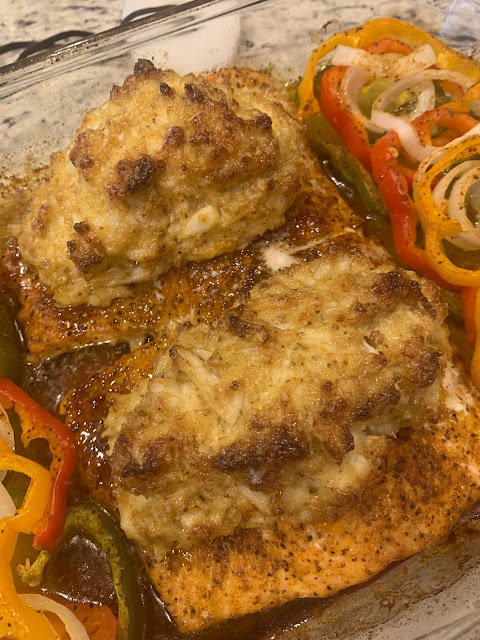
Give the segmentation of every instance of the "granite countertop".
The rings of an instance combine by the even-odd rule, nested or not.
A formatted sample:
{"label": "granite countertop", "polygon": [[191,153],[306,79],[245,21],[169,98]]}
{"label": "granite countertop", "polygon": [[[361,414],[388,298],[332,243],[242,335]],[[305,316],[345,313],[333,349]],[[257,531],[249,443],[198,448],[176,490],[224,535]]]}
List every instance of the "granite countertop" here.
{"label": "granite countertop", "polygon": [[[0,44],[4,45],[15,41],[40,41],[59,33],[72,30],[79,30],[97,33],[118,26],[121,21],[125,0],[58,0],[54,3],[50,0],[16,0],[12,2],[8,0],[0,0]],[[16,60],[21,50],[16,51],[0,55],[0,67]],[[161,5],[162,1],[150,2],[150,6]]]}
{"label": "granite countertop", "polygon": [[[54,2],[50,0],[16,0],[12,3],[8,0],[0,0],[0,32],[0,46],[17,41],[40,41],[64,31],[79,30],[97,33],[120,25],[122,18],[138,8],[158,6],[165,4],[181,4],[187,0],[61,0]],[[468,34],[472,24],[477,25],[480,18],[480,3],[474,0],[428,0],[418,5],[410,0],[398,0],[392,3],[390,0],[368,1],[360,5],[353,3],[334,0],[319,0],[317,6],[322,14],[327,7],[335,16],[342,12],[347,15],[368,7],[372,8],[372,15],[391,14],[391,5],[397,5],[402,15],[434,30],[441,30],[442,25],[432,23],[429,18],[431,6],[438,12],[441,7],[447,16],[443,27],[457,35],[463,32]],[[0,54],[0,67],[16,60],[22,49],[16,51]],[[460,18],[463,28],[459,31],[457,23]]]}

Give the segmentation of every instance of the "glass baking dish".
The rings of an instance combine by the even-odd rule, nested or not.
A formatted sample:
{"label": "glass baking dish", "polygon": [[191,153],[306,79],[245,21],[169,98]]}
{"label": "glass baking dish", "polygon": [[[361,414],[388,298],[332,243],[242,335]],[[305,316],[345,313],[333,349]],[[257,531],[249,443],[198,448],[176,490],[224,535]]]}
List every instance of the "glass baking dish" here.
{"label": "glass baking dish", "polygon": [[[270,72],[283,81],[296,80],[302,72],[314,44],[326,35],[379,16],[397,16],[439,34],[451,45],[472,54],[480,24],[480,7],[475,2],[432,0],[416,3],[411,0],[367,0],[361,3],[342,4],[334,0],[304,0],[294,3],[289,0],[195,0],[158,16],[103,33],[71,46],[10,65],[0,70],[0,180],[9,181],[10,176],[21,176],[33,168],[47,164],[51,153],[67,144],[86,110],[104,102],[113,84],[122,82],[138,58],[152,59],[158,66],[171,67],[180,73],[205,71],[222,66],[239,65]],[[321,640],[334,637],[353,640],[430,638],[445,639],[478,637],[480,614],[480,526],[474,517],[456,529],[449,539],[399,565],[391,568],[367,584],[332,598],[317,607],[310,601],[292,617],[284,630],[257,637],[287,640]]]}

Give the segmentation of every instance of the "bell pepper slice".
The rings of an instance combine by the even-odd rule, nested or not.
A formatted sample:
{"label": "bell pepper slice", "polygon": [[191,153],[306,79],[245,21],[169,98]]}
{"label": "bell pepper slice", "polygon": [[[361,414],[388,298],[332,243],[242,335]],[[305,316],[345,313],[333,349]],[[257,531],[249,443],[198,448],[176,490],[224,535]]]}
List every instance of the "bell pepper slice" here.
{"label": "bell pepper slice", "polygon": [[[410,194],[412,170],[406,167],[401,161],[403,151],[397,134],[391,131],[375,143],[371,151],[372,174],[385,202],[390,215],[393,240],[398,257],[408,266],[422,273],[447,289],[455,290],[460,283],[449,280],[436,268],[426,250],[416,246],[417,236],[418,213],[417,208]],[[431,143],[431,126],[436,125],[444,127],[456,136],[463,135],[479,122],[467,114],[452,109],[450,105],[445,105],[419,116],[413,123],[421,139],[426,143]],[[428,223],[425,234],[429,233]]]}
{"label": "bell pepper slice", "polygon": [[338,66],[325,72],[323,76],[320,88],[320,102],[323,113],[332,127],[339,133],[343,143],[350,152],[366,169],[370,171],[370,144],[367,131],[360,120],[352,112],[340,89],[341,81],[345,75],[347,68]]}
{"label": "bell pepper slice", "polygon": [[[105,605],[86,603],[62,602],[62,604],[71,610],[84,626],[90,640],[118,640],[118,625],[117,620],[109,607]],[[71,640],[70,636],[66,631],[62,622],[53,614],[47,612],[45,614],[58,636],[58,640]]]}
{"label": "bell pepper slice", "polygon": [[480,152],[480,135],[470,137],[456,145],[449,151],[425,173],[419,181],[416,192],[416,201],[417,207],[425,221],[425,251],[430,264],[443,279],[450,284],[465,287],[480,288],[480,271],[462,268],[452,263],[446,255],[442,244],[443,240],[465,230],[458,220],[449,218],[447,213],[439,209],[434,200],[432,192],[432,187],[435,180],[454,163],[465,160]]}
{"label": "bell pepper slice", "polygon": [[[370,155],[371,147],[367,130],[359,119],[352,111],[341,91],[340,86],[348,67],[338,66],[326,71],[323,75],[320,87],[320,102],[321,110],[330,124],[339,134],[344,145],[350,152],[367,170],[371,169]],[[411,52],[411,47],[392,38],[386,38],[365,46],[365,50],[374,53],[400,53],[407,54]]]}
{"label": "bell pepper slice", "polygon": [[336,48],[340,44],[359,48],[387,38],[391,38],[413,46],[428,44],[432,47],[437,57],[438,67],[461,72],[476,83],[480,78],[480,70],[477,64],[464,55],[455,51],[449,47],[438,38],[415,26],[394,18],[379,18],[367,22],[362,26],[334,34],[313,51],[308,62],[298,90],[299,101],[298,118],[303,119],[309,115],[320,112],[321,108],[318,100],[314,93],[314,82],[317,63]]}
{"label": "bell pepper slice", "polygon": [[50,625],[44,616],[24,603],[17,593],[11,571],[10,563],[15,549],[19,533],[31,533],[37,524],[42,518],[47,507],[51,490],[51,480],[49,472],[40,465],[31,460],[17,455],[8,447],[4,441],[0,439],[0,469],[9,470],[24,474],[30,477],[30,483],[23,504],[15,515],[3,518],[0,522],[0,637],[14,637],[20,640],[55,640],[55,635]]}
{"label": "bell pepper slice", "polygon": [[[72,536],[76,534],[91,541],[94,545],[104,553],[109,564],[118,604],[118,625],[117,640],[142,640],[144,636],[145,617],[143,613],[143,604],[138,590],[138,586],[131,556],[129,552],[125,536],[111,517],[96,505],[91,503],[69,506],[63,532],[59,542],[61,544]],[[23,572],[22,581],[30,586],[36,586],[40,584],[43,578],[43,571],[54,556],[51,551],[43,551],[29,569]]]}
{"label": "bell pepper slice", "polygon": [[65,425],[51,415],[9,379],[0,378],[0,402],[7,408],[14,407],[20,419],[22,430],[22,440],[26,447],[31,440],[38,438],[45,438],[48,442],[53,457],[50,467],[50,474],[52,481],[52,487],[48,507],[36,524],[34,530],[34,546],[38,549],[50,549],[54,547],[59,537],[63,527],[65,518],[67,488],[77,461],[77,454],[75,441],[71,432]]}

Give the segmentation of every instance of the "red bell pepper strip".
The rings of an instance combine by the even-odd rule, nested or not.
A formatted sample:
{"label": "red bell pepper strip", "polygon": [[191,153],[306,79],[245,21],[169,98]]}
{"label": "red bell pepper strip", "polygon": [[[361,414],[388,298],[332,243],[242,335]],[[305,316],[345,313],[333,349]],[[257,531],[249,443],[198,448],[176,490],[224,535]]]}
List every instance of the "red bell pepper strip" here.
{"label": "red bell pepper strip", "polygon": [[353,113],[340,89],[341,82],[348,68],[338,66],[325,72],[321,82],[319,99],[322,111],[330,125],[338,132],[344,145],[350,152],[366,169],[370,171],[370,144],[367,131],[362,123]]}
{"label": "red bell pepper strip", "polygon": [[[390,214],[392,233],[396,251],[400,259],[410,267],[422,273],[447,289],[455,290],[459,288],[448,283],[440,276],[429,260],[425,251],[416,245],[417,235],[418,214],[410,193],[412,172],[400,161],[403,151],[397,134],[391,131],[376,142],[371,151],[372,173]],[[465,113],[459,112],[446,105],[420,115],[412,123],[424,143],[432,144],[431,131],[432,124],[444,127],[456,137],[465,133],[479,122]]]}
{"label": "red bell pepper strip", "polygon": [[9,379],[0,378],[0,401],[5,408],[13,407],[19,416],[22,429],[22,440],[26,446],[32,439],[43,438],[47,440],[53,457],[50,467],[50,473],[52,480],[52,487],[48,505],[45,515],[40,521],[34,530],[34,546],[38,549],[53,549],[61,533],[65,522],[66,500],[67,488],[77,461],[77,453],[75,441],[71,432],[65,425],[51,415]]}
{"label": "red bell pepper strip", "polygon": [[424,250],[416,246],[418,215],[413,201],[409,193],[409,184],[399,160],[401,145],[397,134],[393,130],[377,141],[373,147],[371,156],[372,160],[372,175],[383,197],[389,212],[394,243],[397,254],[400,260],[410,267],[426,275],[442,286],[452,289],[438,274],[428,261]]}
{"label": "red bell pepper strip", "polygon": [[[371,164],[370,156],[371,146],[367,131],[362,122],[355,116],[340,89],[340,85],[348,67],[337,66],[323,73],[320,89],[319,100],[322,111],[329,123],[339,134],[344,145],[357,160],[370,172]],[[371,43],[363,47],[366,51],[376,54],[394,53],[409,54],[413,50],[411,46],[392,38],[384,38],[376,42]]]}
{"label": "red bell pepper strip", "polygon": [[[454,103],[451,105],[444,105],[430,111],[425,112],[416,118],[413,123],[418,134],[423,143],[427,145],[442,146],[459,136],[465,134],[479,122],[467,113],[458,110],[462,105]],[[431,126],[438,125],[447,129],[442,135],[432,139],[431,134]]]}

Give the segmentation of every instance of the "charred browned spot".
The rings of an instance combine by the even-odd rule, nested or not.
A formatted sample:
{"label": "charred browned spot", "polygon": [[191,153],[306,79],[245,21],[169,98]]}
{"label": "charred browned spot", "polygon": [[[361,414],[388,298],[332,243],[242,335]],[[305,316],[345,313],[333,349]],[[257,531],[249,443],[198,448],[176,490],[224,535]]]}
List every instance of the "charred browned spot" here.
{"label": "charred browned spot", "polygon": [[118,85],[113,85],[113,86],[110,92],[110,98],[114,101],[119,97],[122,95],[122,87],[121,87]]}
{"label": "charred browned spot", "polygon": [[140,59],[135,63],[133,72],[136,77],[139,77],[158,73],[161,70],[157,70],[154,64],[150,60],[146,59]]}
{"label": "charred browned spot", "polygon": [[156,173],[160,172],[164,167],[164,163],[156,160],[147,155],[143,155],[135,161],[128,159],[122,159],[116,164],[115,169],[121,181],[118,183],[111,183],[108,187],[108,191],[111,196],[120,196],[137,192],[142,187],[149,183]]}
{"label": "charred browned spot", "polygon": [[307,457],[309,453],[309,445],[304,433],[299,429],[296,423],[292,421],[279,425],[270,422],[270,429],[263,433],[248,439],[240,439],[218,453],[214,459],[213,465],[226,473],[241,471],[245,473],[246,479],[249,484],[257,487],[273,481],[281,472],[284,463],[290,462]]}
{"label": "charred browned spot", "polygon": [[185,132],[181,126],[171,126],[167,131],[164,140],[163,144],[162,149],[168,151],[173,149],[178,148],[184,144],[185,140]]}
{"label": "charred browned spot", "polygon": [[[134,457],[132,450],[132,443],[123,430],[115,442],[114,453],[111,458],[112,470],[113,475],[120,486],[135,493],[143,492],[147,490],[154,490],[157,486],[161,476],[170,469],[183,445],[182,441],[171,434],[161,437],[149,442],[140,453],[138,457]],[[129,417],[125,427],[126,431],[144,428],[147,418],[146,413],[140,410]]]}
{"label": "charred browned spot", "polygon": [[165,82],[161,82],[159,86],[159,89],[162,96],[169,97],[173,97],[175,94],[175,90],[169,85]]}
{"label": "charred browned spot", "polygon": [[380,415],[387,409],[387,407],[396,405],[400,401],[401,393],[392,386],[385,389],[377,394],[372,396],[354,408],[352,416],[354,420],[363,421],[371,419]]}
{"label": "charred browned spot", "polygon": [[270,338],[270,333],[265,325],[257,324],[244,319],[240,313],[233,313],[228,316],[229,330],[240,338],[255,338],[262,344],[266,343]]}
{"label": "charred browned spot", "polygon": [[73,229],[80,235],[85,235],[89,232],[90,228],[87,222],[85,221],[80,221],[76,223],[75,223]]}
{"label": "charred browned spot", "polygon": [[440,359],[442,355],[440,352],[431,350],[420,353],[412,362],[409,367],[410,371],[410,379],[415,385],[421,388],[425,388],[431,385],[435,380],[440,367]]}
{"label": "charred browned spot", "polygon": [[327,452],[331,455],[338,464],[340,464],[344,456],[353,449],[354,445],[353,437],[350,428],[352,421],[351,416],[348,411],[348,404],[344,397],[338,396],[334,396],[325,403],[323,407],[319,412],[319,419],[316,426],[324,447]]}
{"label": "charred browned spot", "polygon": [[373,293],[380,298],[385,305],[389,305],[400,302],[418,302],[433,319],[436,318],[436,310],[430,301],[426,298],[421,289],[420,285],[417,281],[408,279],[398,268],[377,276],[372,287]]}
{"label": "charred browned spot", "polygon": [[194,145],[212,144],[214,141],[214,135],[209,127],[208,122],[208,117],[207,119],[203,113],[199,115],[194,117],[191,123],[193,127],[194,133],[190,138],[189,142]]}
{"label": "charred browned spot", "polygon": [[47,215],[50,208],[49,203],[43,203],[38,209],[36,214],[31,223],[31,226],[33,230],[41,234],[46,230],[47,226],[47,220],[48,216]]}
{"label": "charred browned spot", "polygon": [[88,177],[88,170],[92,168],[94,164],[94,155],[92,149],[92,139],[95,134],[92,129],[87,129],[78,135],[72,148],[69,155],[70,160],[75,167],[83,174],[86,180]]}
{"label": "charred browned spot", "polygon": [[202,102],[205,97],[202,91],[193,83],[186,83],[184,86],[185,92],[184,94],[185,98],[193,102]]}
{"label": "charred browned spot", "polygon": [[77,239],[67,241],[67,254],[69,258],[75,265],[80,273],[86,276],[91,275],[97,266],[102,264],[106,256],[105,248],[100,240],[87,236],[81,236]]}
{"label": "charred browned spot", "polygon": [[338,421],[344,414],[347,407],[347,401],[342,397],[338,396],[328,401],[322,409],[319,414],[323,420],[332,421]]}
{"label": "charred browned spot", "polygon": [[272,120],[269,115],[265,113],[261,113],[253,118],[250,122],[255,126],[257,126],[265,130],[270,130],[272,127]]}

